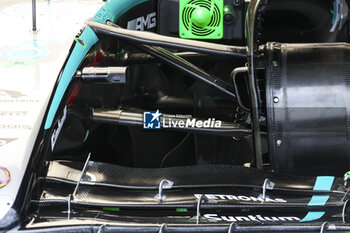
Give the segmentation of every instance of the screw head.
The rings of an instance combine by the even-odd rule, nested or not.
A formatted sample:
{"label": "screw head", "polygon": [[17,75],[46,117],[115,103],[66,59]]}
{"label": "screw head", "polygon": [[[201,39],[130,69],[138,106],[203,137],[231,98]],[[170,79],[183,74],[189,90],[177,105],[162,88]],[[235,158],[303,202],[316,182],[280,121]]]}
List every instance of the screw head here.
{"label": "screw head", "polygon": [[274,97],[273,100],[274,103],[279,103],[279,101],[280,101],[278,97]]}
{"label": "screw head", "polygon": [[241,2],[241,0],[233,0],[233,5],[236,6],[240,6]]}
{"label": "screw head", "polygon": [[272,61],[272,65],[275,67],[276,67],[280,64],[276,61]]}
{"label": "screw head", "polygon": [[282,142],[281,140],[277,140],[276,142],[277,146],[279,146],[283,143]]}

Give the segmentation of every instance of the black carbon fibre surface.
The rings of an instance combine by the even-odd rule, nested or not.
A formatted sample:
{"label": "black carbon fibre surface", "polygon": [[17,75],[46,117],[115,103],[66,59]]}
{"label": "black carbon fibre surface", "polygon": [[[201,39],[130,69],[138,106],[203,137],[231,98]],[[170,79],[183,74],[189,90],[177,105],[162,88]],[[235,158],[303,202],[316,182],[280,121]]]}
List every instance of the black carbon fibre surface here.
{"label": "black carbon fibre surface", "polygon": [[[272,209],[273,211],[279,209],[287,209],[295,211],[304,211],[307,209],[319,210],[330,209],[337,212],[341,211],[344,205],[341,195],[330,195],[326,203],[315,204],[311,206],[308,205],[313,195],[294,195],[283,192],[268,191],[264,202],[262,198],[261,192],[242,188],[224,188],[186,189],[164,190],[164,198],[162,202],[158,201],[157,191],[143,190],[132,190],[118,189],[107,187],[89,186],[81,185],[73,198],[72,203],[87,206],[110,206],[117,207],[140,208],[185,208],[196,209],[199,197],[204,194],[205,198],[202,204],[202,209],[234,209],[238,210],[246,208],[255,209]],[[44,189],[39,202],[44,203],[54,202],[58,203],[67,201],[69,195],[73,193],[74,185],[56,182],[49,182],[44,184]]]}
{"label": "black carbon fibre surface", "polygon": [[[196,227],[196,212],[188,210],[179,213],[176,209],[163,211],[159,210],[127,210],[122,208],[113,210],[106,208],[86,209],[73,206],[71,220],[66,220],[67,210],[63,206],[59,207],[52,205],[40,205],[40,214],[29,224],[32,228],[48,221],[58,224],[62,220],[67,224],[74,222],[80,225],[92,221],[95,223],[102,222],[107,225],[133,225],[144,224],[148,225],[153,224],[189,224]],[[343,224],[340,215],[328,210],[323,217],[312,222],[300,222],[307,213],[307,211],[301,212],[286,211],[256,210],[232,210],[226,211],[202,210],[200,220],[201,226],[211,226],[220,225],[224,226],[233,223],[243,226],[266,226],[289,225],[295,224],[309,226],[321,224],[326,221],[330,221],[335,224]]]}
{"label": "black carbon fibre surface", "polygon": [[[123,210],[115,211],[110,211],[101,209],[99,210],[89,210],[91,211],[76,208],[75,214],[71,217],[79,219],[82,214],[85,216],[85,219],[103,219],[103,220],[121,224],[126,224],[130,223],[137,224],[137,223],[160,224],[164,223],[171,224],[196,224],[196,213],[191,211],[182,213],[179,213],[174,210],[170,211],[155,212],[149,211],[138,211],[140,212]],[[219,213],[215,211],[209,211],[203,210],[201,220],[201,224],[223,224],[233,222],[231,221],[220,220],[214,221],[210,221],[203,216],[207,214],[215,214],[218,216],[245,216],[250,215],[254,216],[259,215],[265,217],[270,217],[294,216],[301,219],[305,216],[306,212],[293,213],[289,212],[253,211],[245,213],[238,211],[223,212]],[[46,219],[44,217],[59,218],[64,217],[66,212],[63,208],[57,209],[50,207],[41,208],[42,222]],[[244,224],[257,224],[272,225],[274,221],[248,221]],[[326,214],[324,219],[332,219],[333,222],[341,222],[340,218],[330,214]],[[41,222],[38,218],[36,222]],[[293,223],[298,221],[289,221]]]}
{"label": "black carbon fibre surface", "polygon": [[[332,192],[317,193],[312,191],[316,181],[316,177],[278,176],[269,172],[224,165],[213,165],[160,169],[142,169],[128,168],[102,163],[90,162],[77,191],[71,201],[71,218],[77,221],[101,221],[118,225],[129,224],[195,224],[198,199],[201,195],[205,196],[200,208],[200,223],[209,226],[236,223],[248,226],[277,226],[295,223],[299,226],[309,212],[320,212],[324,213],[321,217],[314,219],[313,223],[322,223],[327,220],[336,223],[341,223],[344,204],[343,199],[345,193],[337,189],[343,185],[342,179],[336,178],[333,183]],[[43,191],[39,199],[32,201],[32,205],[37,207],[40,218],[34,218],[33,226],[39,225],[50,219],[58,220],[67,217],[68,196],[72,194],[83,169],[83,163],[75,163],[63,161],[56,161],[51,163],[48,176],[40,181]],[[175,183],[173,188],[163,190],[165,198],[160,203],[157,196],[159,182],[165,178]],[[266,191],[266,199],[262,203],[262,185],[267,177],[275,184],[275,189]],[[310,205],[311,200],[315,197],[322,199],[322,195],[327,197],[326,201],[314,202]],[[220,183],[228,185],[211,187],[205,185],[215,185]],[[230,184],[238,184],[238,186],[230,186]],[[129,187],[137,187],[135,190]]]}
{"label": "black carbon fibre surface", "polygon": [[[233,185],[249,187],[262,187],[266,178],[275,183],[275,189],[307,190],[312,191],[317,177],[303,177],[280,175],[275,174],[271,172],[229,165],[203,165],[184,167],[180,167],[156,169],[144,169],[123,167],[111,164],[90,161],[86,170],[86,174],[81,181],[95,185],[114,185],[120,188],[133,186],[154,189],[158,189],[160,182],[164,179],[174,182],[173,188],[180,188],[189,186],[196,187],[208,185],[216,186],[229,185]],[[52,161],[50,167],[48,177],[58,178],[76,182],[79,179],[83,165],[82,163],[78,163],[65,161]],[[340,178],[335,178],[331,190],[335,192],[343,193],[343,191],[339,191],[344,181]]]}

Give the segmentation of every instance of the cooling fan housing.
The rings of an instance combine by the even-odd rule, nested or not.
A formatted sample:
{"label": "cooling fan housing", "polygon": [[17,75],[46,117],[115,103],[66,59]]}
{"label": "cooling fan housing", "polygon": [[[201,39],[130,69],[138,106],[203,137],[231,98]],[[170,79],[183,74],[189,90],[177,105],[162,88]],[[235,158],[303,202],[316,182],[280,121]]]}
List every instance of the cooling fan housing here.
{"label": "cooling fan housing", "polygon": [[224,27],[223,22],[223,16],[224,0],[180,0],[179,9],[179,35],[181,38],[194,39],[223,39],[223,31]]}

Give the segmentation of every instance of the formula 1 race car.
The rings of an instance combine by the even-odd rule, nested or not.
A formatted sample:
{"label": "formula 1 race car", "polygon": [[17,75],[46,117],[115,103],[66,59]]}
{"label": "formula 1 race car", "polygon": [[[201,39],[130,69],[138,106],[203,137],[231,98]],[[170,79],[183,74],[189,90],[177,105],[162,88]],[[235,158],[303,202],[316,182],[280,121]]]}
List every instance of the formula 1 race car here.
{"label": "formula 1 race car", "polygon": [[[350,169],[350,28],[348,1],[342,0],[108,0],[75,38],[59,76],[44,114],[44,120],[36,125],[34,146],[20,162],[23,169],[13,169],[7,164],[0,164],[1,179],[0,192],[0,230],[12,232],[195,232],[307,232],[350,231],[349,187]],[[20,98],[19,93],[8,93]],[[6,186],[13,183],[9,192]]]}

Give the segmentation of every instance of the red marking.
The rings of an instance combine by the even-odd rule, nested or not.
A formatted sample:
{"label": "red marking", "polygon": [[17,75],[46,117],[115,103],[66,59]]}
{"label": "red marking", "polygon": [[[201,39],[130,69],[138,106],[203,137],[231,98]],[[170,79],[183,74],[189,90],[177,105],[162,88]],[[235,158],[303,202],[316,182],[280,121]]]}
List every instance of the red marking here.
{"label": "red marking", "polygon": [[89,67],[93,67],[99,65],[100,63],[103,59],[103,55],[101,51],[99,51],[92,59],[89,63],[88,65]]}
{"label": "red marking", "polygon": [[71,105],[77,96],[80,90],[81,86],[81,82],[78,82],[69,98],[67,104],[69,106]]}
{"label": "red marking", "polygon": [[[103,59],[103,55],[101,51],[99,51],[92,59],[87,66],[90,67],[98,66],[101,62]],[[75,87],[71,95],[68,100],[67,105],[70,106],[78,95],[82,84],[80,83],[82,82],[78,82],[78,83]]]}

